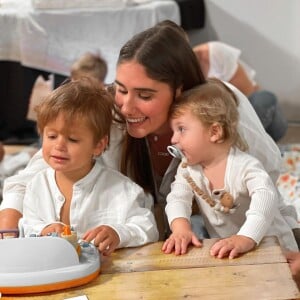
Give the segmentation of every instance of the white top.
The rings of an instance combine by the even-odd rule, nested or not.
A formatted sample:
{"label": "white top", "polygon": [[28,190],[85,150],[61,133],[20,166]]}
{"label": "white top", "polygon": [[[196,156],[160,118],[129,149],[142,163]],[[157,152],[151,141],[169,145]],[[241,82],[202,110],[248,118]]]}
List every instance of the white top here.
{"label": "white top", "polygon": [[237,70],[239,62],[243,68],[247,75],[250,80],[252,81],[253,85],[257,85],[254,79],[256,73],[254,69],[253,69],[248,65],[240,59],[241,52],[242,51],[234,47],[218,41],[214,41],[212,42],[208,42],[209,64],[208,77],[215,77],[221,80],[229,82]]}
{"label": "white top", "polygon": [[[253,108],[247,98],[239,90],[229,83],[225,83],[233,90],[239,101],[238,109],[240,114],[240,119],[238,127],[240,133],[249,144],[249,153],[261,161],[266,171],[268,172],[275,183],[279,175],[281,164],[281,155],[278,147],[269,135],[265,131]],[[23,199],[26,185],[34,174],[47,166],[45,162],[42,158],[42,154],[40,150],[31,160],[25,169],[18,174],[7,178],[4,182],[3,193],[3,200],[0,207],[0,210],[6,208],[13,208],[21,212],[23,208]],[[123,134],[122,130],[115,126],[112,127],[109,148],[99,158],[105,165],[117,170],[119,170],[120,166],[121,141]],[[158,187],[157,198],[159,202],[164,203],[167,195],[169,193],[171,183],[174,179],[179,161],[178,159],[173,159],[162,180],[161,186]]]}
{"label": "white top", "polygon": [[[102,166],[99,162],[96,162],[90,173],[74,184],[70,209],[70,223],[76,232],[79,239],[89,229],[93,228],[100,225],[109,225],[118,233],[120,240],[118,247],[126,247],[137,246],[158,240],[158,233],[153,214],[148,208],[143,208],[145,199],[145,195],[142,189],[128,178],[116,171]],[[55,180],[55,173],[53,169],[48,167],[35,175],[27,186],[25,194],[23,212],[24,216],[22,222],[24,230],[25,236],[32,234],[40,234],[43,228],[48,225],[54,223],[60,223],[60,212],[65,200],[58,187]]]}
{"label": "white top", "polygon": [[[182,217],[190,219],[192,203],[194,196],[198,204],[205,223],[205,226],[211,238],[224,238],[234,234],[243,235],[251,238],[258,244],[265,235],[274,235],[278,236],[281,246],[287,249],[297,251],[298,249],[292,230],[278,209],[278,194],[271,179],[265,171],[261,163],[253,157],[243,152],[238,149],[232,148],[229,154],[226,166],[224,182],[224,188],[210,191],[208,178],[207,180],[200,165],[190,166],[183,168],[181,164],[178,169],[175,180],[172,184],[170,193],[167,197],[166,213],[170,224],[175,218]],[[215,200],[216,204],[213,208],[200,196],[194,192],[185,177],[185,173],[189,175],[201,190]],[[220,197],[226,191],[234,198],[234,205],[230,212],[226,213],[221,210]]]}

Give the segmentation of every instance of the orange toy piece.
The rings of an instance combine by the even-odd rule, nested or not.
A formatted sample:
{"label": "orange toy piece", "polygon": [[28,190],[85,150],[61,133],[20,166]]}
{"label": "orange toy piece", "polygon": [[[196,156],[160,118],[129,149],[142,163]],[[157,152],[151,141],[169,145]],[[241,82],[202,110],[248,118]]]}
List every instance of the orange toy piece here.
{"label": "orange toy piece", "polygon": [[68,236],[72,234],[71,232],[71,228],[70,225],[65,225],[63,233],[64,235]]}
{"label": "orange toy piece", "polygon": [[61,237],[67,240],[73,245],[76,250],[79,256],[81,253],[81,248],[78,242],[77,235],[78,234],[74,231],[72,231],[70,225],[66,225],[65,224],[63,234],[62,232]]}

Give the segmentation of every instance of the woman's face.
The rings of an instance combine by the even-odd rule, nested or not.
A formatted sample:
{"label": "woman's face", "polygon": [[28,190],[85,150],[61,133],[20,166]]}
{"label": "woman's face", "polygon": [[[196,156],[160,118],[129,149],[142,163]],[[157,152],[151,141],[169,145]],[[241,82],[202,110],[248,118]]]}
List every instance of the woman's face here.
{"label": "woman's face", "polygon": [[168,112],[174,96],[173,92],[168,84],[154,80],[148,77],[143,66],[134,61],[118,64],[116,72],[116,88],[115,101],[126,121],[128,134],[136,138],[141,138],[151,134],[155,134],[159,135],[170,131],[168,120]]}

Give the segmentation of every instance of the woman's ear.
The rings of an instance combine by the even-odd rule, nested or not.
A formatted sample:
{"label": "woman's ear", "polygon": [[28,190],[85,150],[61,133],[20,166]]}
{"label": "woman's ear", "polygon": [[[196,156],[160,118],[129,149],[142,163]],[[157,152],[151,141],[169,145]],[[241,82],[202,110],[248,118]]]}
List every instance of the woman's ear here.
{"label": "woman's ear", "polygon": [[103,137],[100,141],[96,143],[96,146],[95,146],[93,155],[96,156],[97,156],[101,155],[106,148],[108,144],[108,137],[107,135]]}
{"label": "woman's ear", "polygon": [[223,134],[224,136],[223,128],[220,123],[216,122],[210,126],[210,141],[213,143],[222,143],[224,140]]}

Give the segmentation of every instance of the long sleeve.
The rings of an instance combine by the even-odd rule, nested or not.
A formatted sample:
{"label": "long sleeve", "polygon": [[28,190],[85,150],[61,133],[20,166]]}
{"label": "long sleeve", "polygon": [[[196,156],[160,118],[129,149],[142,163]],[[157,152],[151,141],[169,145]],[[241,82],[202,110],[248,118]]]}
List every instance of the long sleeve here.
{"label": "long sleeve", "polygon": [[176,218],[182,217],[190,220],[192,209],[192,203],[194,195],[189,185],[186,180],[183,176],[183,171],[181,166],[179,165],[176,176],[174,181],[171,185],[171,191],[168,195],[166,200],[167,204],[165,209],[167,216],[169,224],[171,225],[172,221]]}
{"label": "long sleeve", "polygon": [[26,186],[35,174],[47,167],[46,163],[43,159],[41,149],[33,157],[28,164],[25,169],[20,171],[19,173],[10,177],[6,178],[4,182],[3,193],[3,200],[0,207],[0,210],[7,208],[12,208],[18,210],[21,214],[23,211],[23,205],[24,197]]}
{"label": "long sleeve", "polygon": [[247,188],[249,192],[250,199],[250,205],[248,211],[246,211],[246,220],[237,234],[247,236],[253,239],[258,244],[261,240],[266,234],[270,227],[274,219],[275,214],[278,209],[278,204],[279,200],[277,195],[276,190],[271,180],[268,175],[258,163],[247,167],[251,169],[250,171],[246,172],[246,176],[244,178]]}
{"label": "long sleeve", "polygon": [[117,248],[130,247],[142,245],[147,243],[154,242],[158,240],[158,233],[155,220],[153,214],[149,209],[145,208],[139,206],[139,202],[138,198],[143,196],[143,192],[141,191],[136,194],[135,192],[131,195],[132,199],[131,204],[127,207],[127,212],[124,223],[110,224],[110,226],[116,230],[120,238],[120,243]]}

